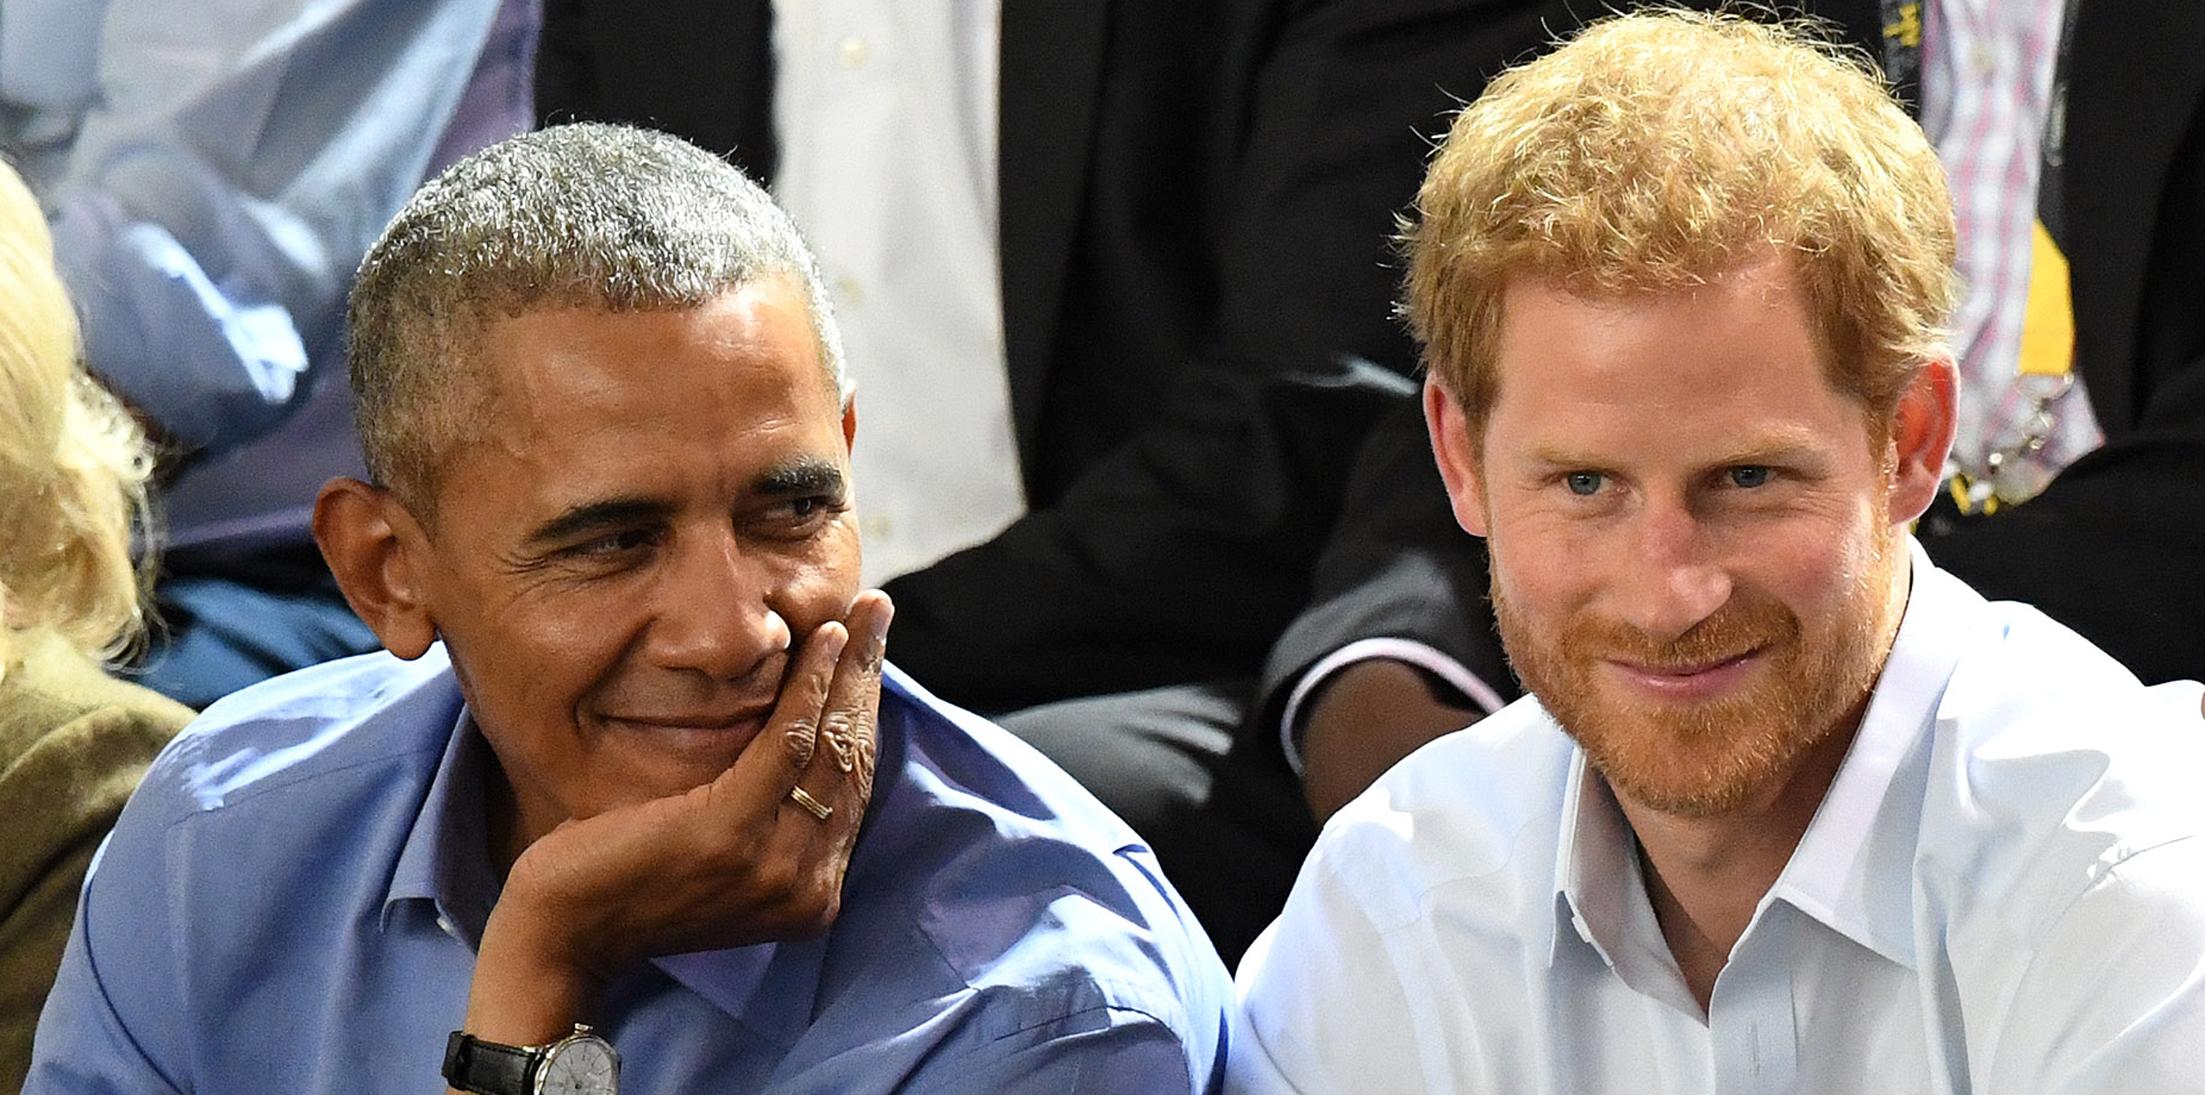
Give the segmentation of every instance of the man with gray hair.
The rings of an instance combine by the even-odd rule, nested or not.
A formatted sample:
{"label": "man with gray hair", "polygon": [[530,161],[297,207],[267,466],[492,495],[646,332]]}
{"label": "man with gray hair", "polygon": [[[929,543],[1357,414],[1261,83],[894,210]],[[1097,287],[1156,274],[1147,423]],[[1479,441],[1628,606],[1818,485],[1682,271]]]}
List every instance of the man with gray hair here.
{"label": "man with gray hair", "polygon": [[512,139],[457,164],[408,203],[363,265],[350,313],[353,384],[371,481],[333,480],[317,503],[315,534],[349,600],[387,650],[268,681],[216,705],[157,762],[88,880],[60,979],[43,1018],[28,1091],[579,1091],[1196,1091],[1218,1080],[1228,985],[1215,954],[1138,839],[1060,771],[991,725],[941,704],[883,661],[890,604],[863,590],[848,458],[857,420],[815,266],[789,220],[732,167],[674,138],[610,126],[569,126]]}

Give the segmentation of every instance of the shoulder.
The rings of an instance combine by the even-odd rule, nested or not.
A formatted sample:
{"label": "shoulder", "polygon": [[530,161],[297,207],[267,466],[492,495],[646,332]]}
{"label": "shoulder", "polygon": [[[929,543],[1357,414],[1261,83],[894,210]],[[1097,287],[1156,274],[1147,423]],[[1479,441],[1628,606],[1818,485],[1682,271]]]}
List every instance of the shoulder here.
{"label": "shoulder", "polygon": [[[1327,823],[1296,887],[1337,886],[1356,893],[1366,915],[1381,929],[1417,920],[1429,891],[1483,879],[1506,891],[1547,886],[1575,751],[1573,743],[1532,696],[1526,696],[1464,729],[1435,740],[1405,758]],[[1520,882],[1493,879],[1514,864],[1534,867]]]}
{"label": "shoulder", "polygon": [[459,714],[460,695],[439,649],[412,663],[380,653],[345,659],[280,676],[219,700],[188,726],[156,760],[140,795],[149,820],[164,824],[241,809],[265,796],[296,798],[358,769],[405,763],[408,758],[439,755]]}
{"label": "shoulder", "polygon": [[[848,975],[878,977],[891,953],[901,962],[907,984],[868,988],[949,1001],[961,1041],[1007,1046],[1054,1029],[1067,1038],[1087,1028],[1154,1027],[1181,1042],[1188,1067],[1202,1075],[1218,1055],[1230,983],[1211,945],[1136,835],[1075,782],[1026,744],[984,720],[936,700],[893,670],[884,679],[881,711],[883,780],[853,859],[835,951],[863,957]],[[851,982],[835,974],[832,956],[825,990]]]}
{"label": "shoulder", "polygon": [[13,758],[33,751],[41,740],[67,730],[89,726],[125,728],[163,742],[192,718],[191,710],[161,695],[106,674],[93,660],[50,632],[39,631],[12,635],[17,661],[0,676],[0,769]]}
{"label": "shoulder", "polygon": [[1240,963],[1229,1088],[1248,1091],[1349,1090],[1411,1078],[1433,1048],[1471,1036],[1461,1009],[1496,984],[1539,975],[1530,964],[1553,917],[1553,873],[1575,751],[1568,737],[1528,696],[1463,730],[1434,741],[1398,764],[1328,822],[1281,915]]}
{"label": "shoulder", "polygon": [[110,816],[163,745],[193,716],[190,710],[160,695],[107,675],[96,663],[54,635],[21,635],[20,660],[0,680],[0,799],[18,802],[104,802]]}
{"label": "shoulder", "polygon": [[[0,682],[0,801],[13,807],[0,853],[0,920],[12,924],[0,939],[32,929],[23,918],[40,908],[51,914],[55,946],[68,929],[75,895],[94,848],[105,836],[154,757],[190,717],[189,710],[161,696],[105,675],[93,661],[55,637],[32,638],[21,647],[22,659]],[[23,953],[22,946],[0,948]]]}
{"label": "shoulder", "polygon": [[325,846],[359,849],[359,838],[382,813],[415,809],[459,715],[459,690],[438,651],[411,663],[374,653],[294,672],[225,697],[184,728],[153,763],[116,827],[115,850],[159,844],[164,863],[189,873],[204,860],[234,868],[246,861],[301,870],[325,857]]}
{"label": "shoulder", "polygon": [[[2025,605],[1988,602],[1936,709],[1918,863],[1931,882],[1957,886],[2007,938],[2026,944],[2054,930],[2064,912],[2087,893],[2101,892],[2096,901],[2118,900],[2123,888],[2100,892],[2097,888],[2139,855],[2205,837],[2205,797],[2198,794],[2199,773],[2205,773],[2205,716],[2199,715],[2204,686],[2188,681],[2148,687],[2082,637]],[[2184,897],[2205,909],[2205,886]]]}

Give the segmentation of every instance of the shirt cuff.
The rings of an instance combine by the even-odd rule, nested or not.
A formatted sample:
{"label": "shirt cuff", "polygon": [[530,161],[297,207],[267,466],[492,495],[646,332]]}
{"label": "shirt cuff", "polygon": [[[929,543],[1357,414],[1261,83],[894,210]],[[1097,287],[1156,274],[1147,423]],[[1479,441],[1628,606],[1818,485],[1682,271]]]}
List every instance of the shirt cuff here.
{"label": "shirt cuff", "polygon": [[1299,739],[1294,729],[1302,706],[1330,677],[1356,663],[1382,658],[1406,663],[1434,675],[1484,709],[1488,716],[1504,707],[1504,701],[1492,687],[1452,657],[1421,641],[1392,637],[1373,637],[1350,642],[1315,662],[1293,687],[1284,705],[1279,728],[1282,750],[1290,767],[1298,778],[1305,775]]}

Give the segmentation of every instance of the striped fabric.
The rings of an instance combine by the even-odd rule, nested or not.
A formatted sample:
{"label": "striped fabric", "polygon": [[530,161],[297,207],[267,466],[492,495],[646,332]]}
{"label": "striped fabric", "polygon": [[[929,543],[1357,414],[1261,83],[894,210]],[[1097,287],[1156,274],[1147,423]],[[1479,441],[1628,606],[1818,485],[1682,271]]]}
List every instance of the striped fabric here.
{"label": "striped fabric", "polygon": [[[2037,236],[2036,203],[2042,136],[2051,113],[2052,85],[2066,0],[1933,0],[1926,27],[1922,71],[1923,122],[1949,174],[1960,229],[1958,266],[1968,288],[1955,316],[1953,338],[1962,378],[1958,434],[1950,470],[1978,480],[1990,480],[1994,453],[2006,453],[2001,487],[2009,502],[2033,494],[2065,465],[2102,443],[2102,434],[2082,390],[2062,376],[2023,375],[2019,366]],[[2031,432],[2043,434],[2044,444],[2034,452],[2018,451]],[[2064,280],[2064,268],[2047,262],[2036,273]],[[2049,418],[2035,423],[2040,399],[2065,389],[2044,407]]]}

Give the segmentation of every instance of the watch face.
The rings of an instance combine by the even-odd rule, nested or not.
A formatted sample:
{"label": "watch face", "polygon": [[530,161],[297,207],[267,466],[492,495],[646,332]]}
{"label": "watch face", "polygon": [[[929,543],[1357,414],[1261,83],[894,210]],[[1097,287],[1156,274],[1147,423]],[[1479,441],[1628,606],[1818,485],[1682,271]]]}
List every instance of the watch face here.
{"label": "watch face", "polygon": [[582,1036],[559,1043],[548,1055],[538,1073],[537,1091],[543,1095],[614,1095],[617,1091],[618,1059],[610,1044],[595,1036]]}

